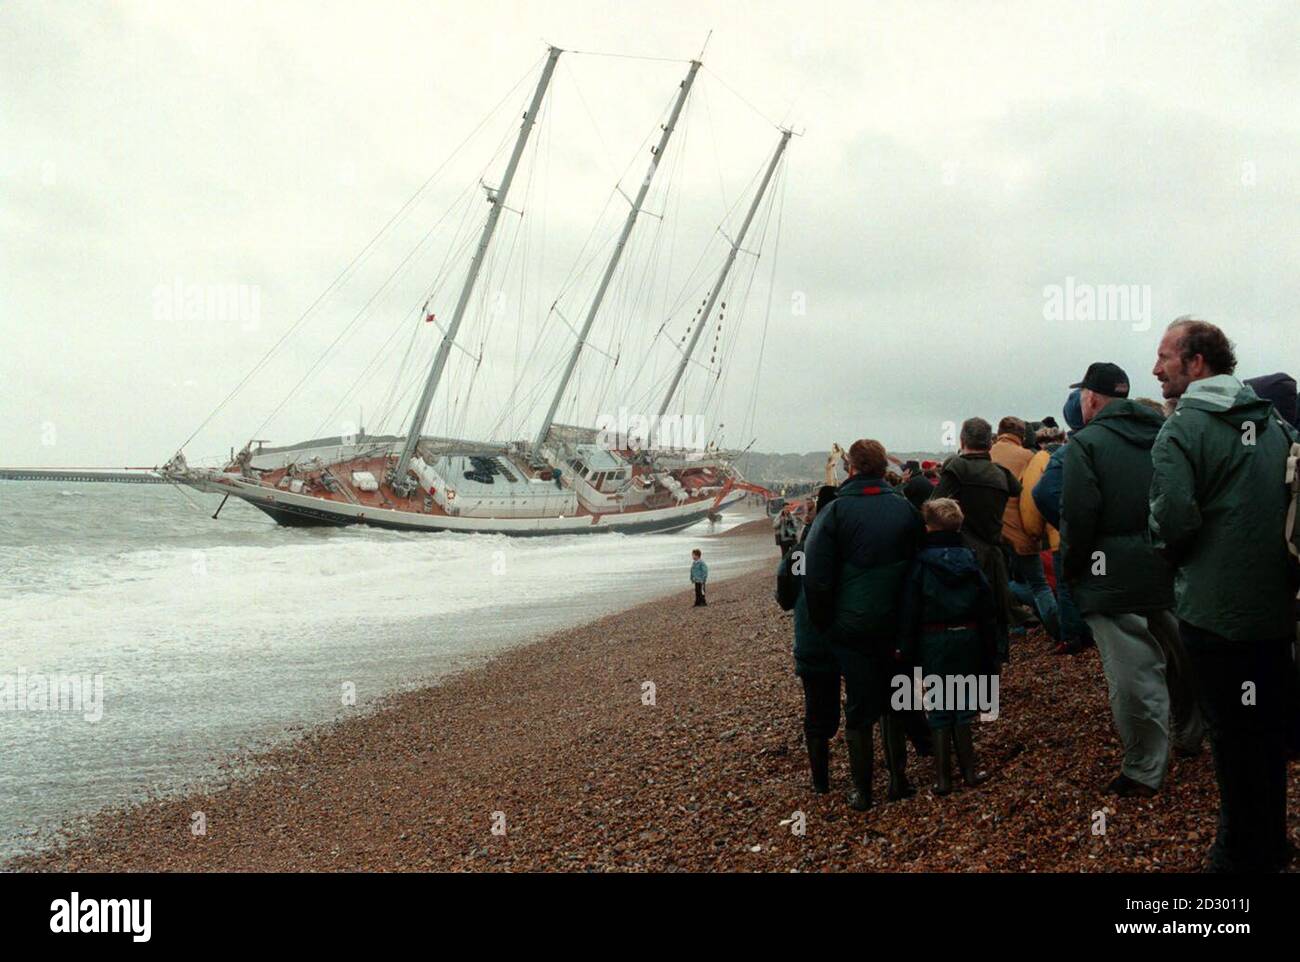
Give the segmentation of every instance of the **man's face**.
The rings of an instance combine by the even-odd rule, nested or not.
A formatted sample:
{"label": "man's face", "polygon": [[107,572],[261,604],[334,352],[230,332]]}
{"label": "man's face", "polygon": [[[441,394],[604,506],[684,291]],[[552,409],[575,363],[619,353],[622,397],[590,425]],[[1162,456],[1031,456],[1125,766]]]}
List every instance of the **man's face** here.
{"label": "man's face", "polygon": [[1089,423],[1093,419],[1104,403],[1100,396],[1090,389],[1084,389],[1080,397],[1082,413],[1085,424]]}
{"label": "man's face", "polygon": [[1188,364],[1181,356],[1181,344],[1182,332],[1177,328],[1166,331],[1158,347],[1157,360],[1152,372],[1161,383],[1163,397],[1167,399],[1176,399],[1183,395],[1194,378]]}

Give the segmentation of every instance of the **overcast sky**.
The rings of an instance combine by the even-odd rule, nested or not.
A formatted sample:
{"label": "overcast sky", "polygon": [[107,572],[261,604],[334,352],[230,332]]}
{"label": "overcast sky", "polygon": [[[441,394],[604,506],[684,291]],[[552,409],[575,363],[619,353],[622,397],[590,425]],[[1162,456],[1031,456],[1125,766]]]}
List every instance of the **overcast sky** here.
{"label": "overcast sky", "polygon": [[[759,261],[743,254],[739,277],[755,276],[743,313],[735,302],[723,332],[737,335],[715,416],[727,443],[771,451],[812,450],[870,435],[897,449],[938,449],[945,420],[1054,413],[1090,360],[1111,360],[1128,369],[1136,393],[1159,396],[1150,368],[1161,327],[1189,312],[1220,322],[1237,342],[1242,376],[1300,368],[1300,8],[1293,4],[672,3],[9,3],[0,12],[0,464],[153,465],[168,458],[388,220],[487,118],[364,269],[186,449],[197,458],[243,444],[443,213],[453,216],[326,364],[273,419],[264,435],[279,443],[346,429],[358,407],[373,421],[409,343],[417,387],[436,338],[417,312],[448,250],[474,233],[486,211],[475,181],[495,182],[548,41],[566,49],[660,59],[564,55],[535,141],[499,236],[503,260],[484,295],[503,290],[502,308],[468,326],[491,351],[461,422],[467,432],[532,433],[546,396],[527,393],[526,356],[551,366],[572,338],[547,310],[590,234],[607,241],[626,208],[612,185],[633,192],[676,85],[712,30],[686,120],[664,165],[631,250],[629,275],[592,343],[624,355],[603,410],[614,410],[661,322],[676,340],[690,319],[665,316],[695,262],[716,263],[726,245],[713,229],[738,202],[777,141],[777,122],[797,128]],[[1052,315],[1052,289],[1079,295],[1105,285],[1137,285],[1138,298],[1116,316]],[[256,297],[257,317],[188,317],[174,289],[239,288]],[[435,406],[431,431],[455,424],[449,396],[468,387],[464,363]],[[604,357],[588,351],[579,388],[561,415],[592,416],[577,406]],[[431,302],[440,319],[450,316],[456,275]],[[707,376],[695,367],[682,410],[702,399]],[[576,324],[588,268],[565,312]],[[662,339],[651,372],[667,370]],[[639,300],[631,278],[650,278]],[[513,387],[515,410],[498,418]]]}

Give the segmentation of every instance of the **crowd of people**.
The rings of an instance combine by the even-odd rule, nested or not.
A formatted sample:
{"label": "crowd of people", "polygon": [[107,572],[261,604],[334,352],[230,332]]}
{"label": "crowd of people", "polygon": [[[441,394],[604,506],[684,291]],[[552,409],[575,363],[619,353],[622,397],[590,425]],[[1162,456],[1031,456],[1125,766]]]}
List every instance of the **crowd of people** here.
{"label": "crowd of people", "polygon": [[[1070,389],[1062,413],[1066,425],[1004,416],[996,426],[972,416],[961,425],[958,451],[943,462],[893,462],[880,442],[863,438],[841,453],[848,480],[821,488],[799,532],[785,531],[776,600],[793,615],[795,669],[805,692],[804,731],[814,792],[829,792],[830,741],[843,723],[854,810],[871,807],[875,728],[878,722],[891,802],[916,793],[907,776],[907,742],[934,761],[934,793],[953,791],[952,762],[968,787],[985,781],[974,746],[975,681],[996,680],[1033,623],[1041,624],[1054,652],[1067,657],[1096,647],[1123,756],[1107,792],[1148,799],[1162,789],[1173,753],[1195,755],[1208,737],[1220,799],[1217,833],[1205,866],[1212,871],[1278,871],[1295,855],[1286,830],[1287,763],[1300,752],[1300,659],[1296,514],[1299,498],[1296,382],[1284,374],[1239,381],[1233,344],[1217,325],[1180,317],[1162,334],[1153,370],[1164,399],[1131,398],[1128,375],[1114,363],[1094,362]],[[928,686],[918,701],[903,696],[924,677]]]}

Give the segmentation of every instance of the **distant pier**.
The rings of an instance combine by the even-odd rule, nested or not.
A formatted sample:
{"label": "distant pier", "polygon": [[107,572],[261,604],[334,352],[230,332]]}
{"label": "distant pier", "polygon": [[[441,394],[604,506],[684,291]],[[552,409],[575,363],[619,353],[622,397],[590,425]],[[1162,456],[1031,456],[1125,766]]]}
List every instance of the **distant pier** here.
{"label": "distant pier", "polygon": [[164,479],[152,470],[144,469],[113,470],[101,469],[84,469],[10,468],[0,467],[0,480],[25,481],[88,482],[101,482],[147,484],[166,483]]}

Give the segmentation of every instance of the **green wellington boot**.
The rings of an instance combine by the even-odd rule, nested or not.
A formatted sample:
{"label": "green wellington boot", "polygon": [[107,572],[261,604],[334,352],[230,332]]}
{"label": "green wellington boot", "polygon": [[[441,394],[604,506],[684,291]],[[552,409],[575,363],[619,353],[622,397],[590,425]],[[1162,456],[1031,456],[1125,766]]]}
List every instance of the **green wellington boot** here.
{"label": "green wellington boot", "polygon": [[873,765],[872,740],[872,725],[860,730],[845,730],[844,735],[849,757],[851,777],[853,788],[849,795],[850,807],[858,811],[864,811],[870,808],[872,803],[872,769]]}
{"label": "green wellington boot", "polygon": [[973,735],[970,724],[957,724],[953,731],[953,740],[958,763],[962,776],[967,786],[974,787],[984,783],[989,777],[987,773],[979,770],[973,742]]}
{"label": "green wellington boot", "polygon": [[829,792],[829,739],[810,736],[806,736],[806,742],[811,774],[811,785],[814,792],[818,794],[825,794]]}
{"label": "green wellington boot", "polygon": [[951,793],[953,789],[951,771],[953,750],[952,733],[950,729],[940,729],[934,733],[935,763],[935,781],[932,789],[935,795],[944,796]]}
{"label": "green wellington boot", "polygon": [[882,737],[885,758],[889,775],[888,800],[893,801],[913,796],[917,793],[906,778],[906,749],[905,728],[901,717],[886,712],[881,721]]}

